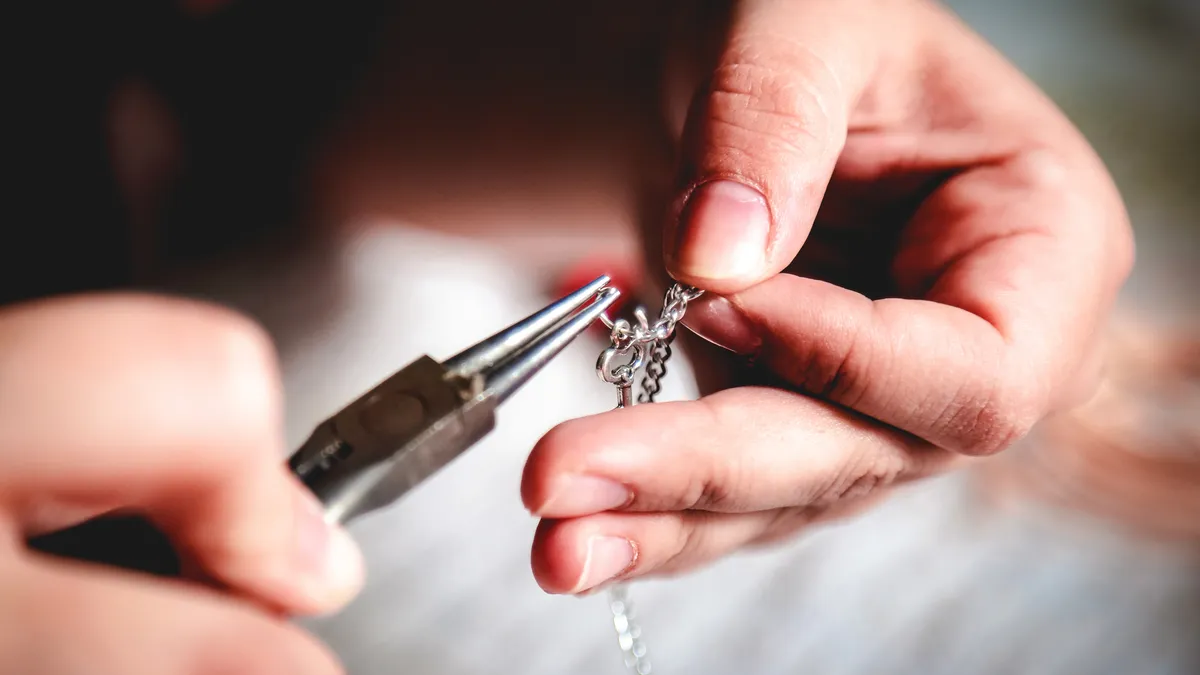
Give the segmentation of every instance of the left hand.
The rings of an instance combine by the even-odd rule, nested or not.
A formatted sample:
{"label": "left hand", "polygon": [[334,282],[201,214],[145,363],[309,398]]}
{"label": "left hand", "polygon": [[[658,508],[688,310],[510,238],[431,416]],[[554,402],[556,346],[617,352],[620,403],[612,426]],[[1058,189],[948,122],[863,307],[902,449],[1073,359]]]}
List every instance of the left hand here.
{"label": "left hand", "polygon": [[997,453],[1023,437],[1042,417],[1086,398],[1096,384],[1096,334],[1133,262],[1132,238],[1120,197],[1086,141],[1047,99],[989,47],[933,2],[922,0],[741,0],[707,87],[689,110],[683,148],[679,217],[665,237],[667,267],[675,278],[710,291],[684,318],[689,328],[736,354],[751,356],[776,385],[727,389],[693,402],[663,403],[604,413],[558,426],[539,442],[528,462],[521,492],[528,508],[543,519],[532,551],[535,576],[548,592],[580,593],[615,579],[678,572],[746,546],[784,537],[816,519],[859,509],[892,486],[943,470],[960,459]]}

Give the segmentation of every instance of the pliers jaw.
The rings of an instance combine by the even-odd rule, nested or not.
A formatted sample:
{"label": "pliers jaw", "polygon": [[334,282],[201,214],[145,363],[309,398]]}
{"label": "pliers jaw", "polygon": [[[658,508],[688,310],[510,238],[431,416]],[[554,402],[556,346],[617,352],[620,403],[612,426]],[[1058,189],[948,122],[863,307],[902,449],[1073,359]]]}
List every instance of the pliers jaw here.
{"label": "pliers jaw", "polygon": [[619,291],[609,285],[609,277],[602,276],[522,320],[450,358],[443,364],[449,373],[466,381],[476,383],[482,395],[504,401],[517,391],[595,321],[604,317],[606,311],[619,296]]}

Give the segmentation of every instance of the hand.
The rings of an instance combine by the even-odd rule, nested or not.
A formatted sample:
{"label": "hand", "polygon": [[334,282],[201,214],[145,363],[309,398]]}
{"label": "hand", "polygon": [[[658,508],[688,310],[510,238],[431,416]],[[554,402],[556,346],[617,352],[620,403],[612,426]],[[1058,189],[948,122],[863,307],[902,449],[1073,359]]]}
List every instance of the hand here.
{"label": "hand", "polygon": [[[84,296],[11,307],[0,311],[0,530],[4,545],[0,547],[0,660],[9,672],[67,675],[90,673],[157,675],[222,673],[331,675],[341,671],[328,651],[283,619],[282,613],[318,613],[336,609],[349,600],[362,583],[362,560],[345,532],[326,526],[314,499],[287,473],[282,456],[280,389],[268,340],[245,320],[200,304],[135,296]],[[189,567],[212,584],[173,581],[53,558],[25,549],[24,539],[118,510],[142,512],[171,537]]]}
{"label": "hand", "polygon": [[816,518],[844,514],[884,494],[890,486],[944,470],[961,457],[990,455],[1014,443],[1045,415],[1082,400],[1096,383],[1096,333],[1133,262],[1133,245],[1122,203],[1106,172],[1083,138],[1040,92],[955,19],[932,3],[894,0],[747,0],[737,3],[712,75],[687,112],[682,142],[680,205],[663,240],[671,275],[711,292],[686,315],[687,327],[736,354],[750,358],[774,386],[732,388],[692,402],[653,404],[568,422],[542,438],[530,457],[522,489],[527,507],[544,519],[534,543],[533,566],[541,586],[552,592],[582,592],[609,580],[680,571],[745,546],[784,537]]}

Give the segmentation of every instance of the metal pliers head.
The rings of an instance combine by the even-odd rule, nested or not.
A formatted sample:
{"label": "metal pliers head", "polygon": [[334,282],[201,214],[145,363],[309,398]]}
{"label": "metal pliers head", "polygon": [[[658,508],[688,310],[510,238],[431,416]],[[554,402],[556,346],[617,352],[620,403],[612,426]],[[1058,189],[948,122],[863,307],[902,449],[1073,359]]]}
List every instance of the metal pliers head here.
{"label": "metal pliers head", "polygon": [[495,410],[607,311],[620,294],[603,276],[518,322],[441,363],[425,355],[403,368],[318,426],[308,440],[289,460],[289,468],[324,504],[327,520],[341,523],[394,502],[482,439],[495,428]]}

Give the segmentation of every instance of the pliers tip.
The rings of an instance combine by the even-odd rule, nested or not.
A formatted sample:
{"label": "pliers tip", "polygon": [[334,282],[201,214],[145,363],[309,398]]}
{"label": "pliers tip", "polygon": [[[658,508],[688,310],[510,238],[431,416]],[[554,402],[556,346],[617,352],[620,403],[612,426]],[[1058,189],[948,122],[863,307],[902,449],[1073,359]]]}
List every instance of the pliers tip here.
{"label": "pliers tip", "polygon": [[443,365],[450,374],[471,381],[481,383],[484,395],[495,398],[498,403],[510,397],[603,314],[619,298],[620,292],[610,285],[610,277],[603,275],[589,283],[518,322],[445,361]]}

